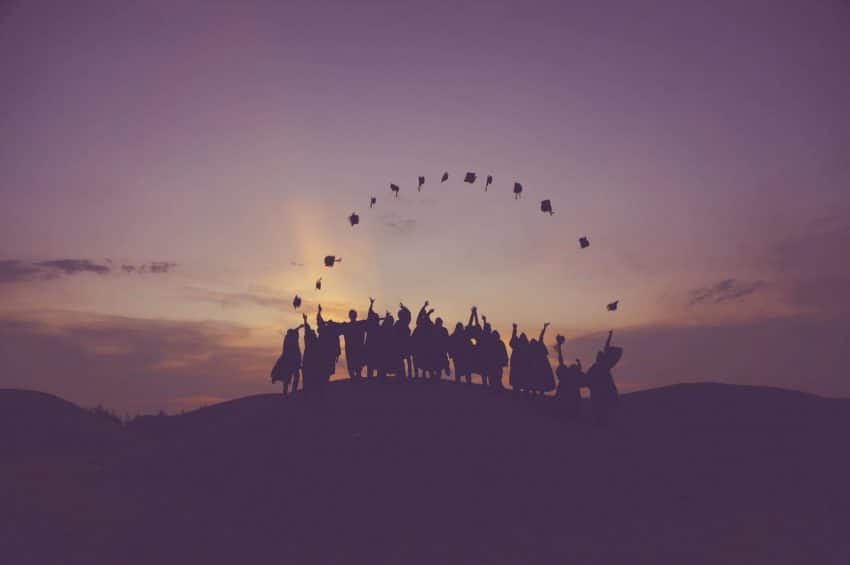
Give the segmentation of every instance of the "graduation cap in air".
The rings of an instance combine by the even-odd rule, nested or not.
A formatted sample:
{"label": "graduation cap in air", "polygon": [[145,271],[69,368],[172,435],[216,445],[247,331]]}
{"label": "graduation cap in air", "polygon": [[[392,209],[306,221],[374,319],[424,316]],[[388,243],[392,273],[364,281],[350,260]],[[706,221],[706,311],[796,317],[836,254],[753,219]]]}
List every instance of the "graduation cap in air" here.
{"label": "graduation cap in air", "polygon": [[359,223],[359,215],[353,212],[348,218],[350,223],[352,227],[358,225]]}
{"label": "graduation cap in air", "polygon": [[327,267],[333,267],[336,262],[340,262],[343,260],[340,258],[338,258],[332,255],[329,255],[324,257],[324,265]]}
{"label": "graduation cap in air", "polygon": [[449,176],[448,172],[444,172],[441,178],[441,182],[446,182],[444,181],[448,180]]}
{"label": "graduation cap in air", "polygon": [[488,186],[493,183],[493,179],[492,175],[487,175],[486,179],[485,186],[484,190],[487,191]]}
{"label": "graduation cap in air", "polygon": [[583,249],[589,247],[590,243],[588,238],[585,236],[586,237],[581,237],[579,240],[580,247]]}
{"label": "graduation cap in air", "polygon": [[516,200],[517,199],[521,196],[523,189],[523,188],[521,184],[517,182],[514,183],[513,192]]}
{"label": "graduation cap in air", "polygon": [[611,303],[607,304],[607,310],[610,311],[616,311],[618,307],[619,300],[618,300]]}
{"label": "graduation cap in air", "polygon": [[318,278],[315,284],[316,291],[317,290],[321,290],[322,284],[322,277]]}
{"label": "graduation cap in air", "polygon": [[300,307],[302,302],[301,297],[296,294],[293,300],[293,307],[296,309]]}
{"label": "graduation cap in air", "polygon": [[423,176],[419,176],[418,179],[418,186],[417,190],[420,191],[421,191],[421,187],[425,184],[425,177]]}
{"label": "graduation cap in air", "polygon": [[552,209],[551,202],[551,201],[547,199],[542,201],[540,206],[541,212],[548,213],[551,215],[555,214],[554,213]]}
{"label": "graduation cap in air", "polygon": [[374,196],[370,198],[370,208],[371,208],[375,205],[377,200]]}
{"label": "graduation cap in air", "polygon": [[398,185],[394,184],[390,184],[390,187],[393,192],[395,197],[398,198],[399,192],[400,189]]}
{"label": "graduation cap in air", "polygon": [[467,172],[464,178],[464,182],[469,183],[471,184],[475,182],[477,177],[476,173],[472,172]]}

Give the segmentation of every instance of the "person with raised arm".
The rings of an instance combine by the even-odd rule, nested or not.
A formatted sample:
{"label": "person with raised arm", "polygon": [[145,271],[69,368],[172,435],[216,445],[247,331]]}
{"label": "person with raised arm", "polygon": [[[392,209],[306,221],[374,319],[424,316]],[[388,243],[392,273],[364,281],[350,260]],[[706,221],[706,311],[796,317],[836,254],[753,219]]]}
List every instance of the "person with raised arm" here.
{"label": "person with raised arm", "polygon": [[420,379],[429,371],[428,349],[431,327],[430,313],[427,309],[429,302],[426,300],[417,315],[414,329],[410,339],[413,370],[411,378]]}
{"label": "person with raised arm", "polygon": [[587,379],[591,394],[591,402],[594,420],[597,425],[605,425],[608,420],[610,409],[618,405],[618,391],[610,371],[619,361],[622,356],[623,348],[610,345],[614,330],[610,330],[605,344],[604,349],[597,352],[595,363],[591,366],[587,373]]}
{"label": "person with raised arm", "polygon": [[521,395],[525,393],[528,389],[529,380],[528,369],[529,343],[527,336],[523,331],[518,337],[517,334],[518,324],[513,322],[511,339],[509,343],[512,350],[509,362],[510,366],[509,383],[512,389],[516,394]]}
{"label": "person with raised arm", "polygon": [[[361,381],[363,368],[366,363],[366,335],[368,319],[368,314],[366,320],[357,320],[358,316],[356,310],[352,309],[349,312],[349,321],[341,325],[341,332],[344,338],[345,344],[345,348],[346,363],[350,379],[354,382]],[[371,313],[373,308],[374,300],[370,298],[369,312]]]}
{"label": "person with raised arm", "polygon": [[468,364],[467,368],[470,384],[472,379],[472,373],[478,373],[484,385],[484,370],[482,367],[482,329],[479,321],[477,307],[472,305],[469,322],[466,327],[466,333],[468,344]]}
{"label": "person with raised arm", "polygon": [[529,345],[529,362],[530,382],[529,387],[535,396],[541,396],[542,394],[555,388],[554,378],[551,367],[548,360],[548,352],[544,340],[546,330],[550,324],[547,321],[543,326],[537,339],[532,339]]}
{"label": "person with raised arm", "polygon": [[576,359],[576,363],[569,366],[565,365],[563,356],[562,347],[565,341],[564,335],[556,335],[556,347],[558,355],[558,365],[556,372],[558,379],[556,394],[560,407],[560,415],[569,420],[575,419],[578,415],[580,411],[581,397],[582,372],[580,360]]}

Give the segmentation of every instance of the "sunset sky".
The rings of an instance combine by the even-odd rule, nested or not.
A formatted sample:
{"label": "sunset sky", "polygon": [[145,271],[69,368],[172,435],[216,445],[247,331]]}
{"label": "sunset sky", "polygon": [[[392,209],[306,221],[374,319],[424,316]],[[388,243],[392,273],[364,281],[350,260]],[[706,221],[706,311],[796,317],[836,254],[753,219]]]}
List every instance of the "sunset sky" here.
{"label": "sunset sky", "polygon": [[[0,387],[36,388],[85,405],[103,404],[124,413],[186,409],[245,394],[275,391],[267,374],[279,353],[282,330],[299,322],[290,302],[297,292],[311,317],[318,301],[338,320],[353,305],[363,315],[372,295],[379,309],[418,308],[426,298],[452,326],[475,304],[505,336],[514,320],[532,334],[546,321],[568,338],[567,354],[587,362],[610,328],[626,354],[614,373],[623,391],[697,379],[779,386],[833,396],[850,396],[850,4],[845,1],[329,2],[151,2],[1,2],[0,24]],[[474,187],[460,182],[466,170],[480,174]],[[321,265],[328,253],[344,259],[330,270]],[[515,180],[526,188],[520,201],[510,194]],[[538,210],[543,198],[552,200],[553,217]],[[355,210],[362,222],[352,229],[345,218]],[[585,234],[592,246],[581,251],[576,240]],[[620,299],[618,312],[606,312],[605,303]],[[393,199],[388,184],[400,184],[400,198]],[[495,183],[483,192],[487,173]]]}

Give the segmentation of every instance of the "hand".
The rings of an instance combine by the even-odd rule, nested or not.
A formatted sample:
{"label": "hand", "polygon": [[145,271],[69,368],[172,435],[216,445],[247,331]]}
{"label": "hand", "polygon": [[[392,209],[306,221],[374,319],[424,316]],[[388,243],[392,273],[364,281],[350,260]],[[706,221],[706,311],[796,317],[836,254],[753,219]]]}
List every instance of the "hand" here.
{"label": "hand", "polygon": [[426,307],[429,306],[429,302],[427,299],[424,303],[425,308]]}
{"label": "hand", "polygon": [[518,326],[517,323],[513,323],[512,325],[513,329],[517,329]]}
{"label": "hand", "polygon": [[308,314],[304,313],[303,312],[302,317],[305,323],[307,323],[307,315]]}
{"label": "hand", "polygon": [[369,298],[370,304],[371,305],[373,305],[375,301],[375,299],[371,297]]}
{"label": "hand", "polygon": [[473,312],[477,312],[477,308],[476,306],[472,306],[471,311]]}
{"label": "hand", "polygon": [[482,318],[483,322],[486,323],[487,323],[487,320],[486,315],[483,315]]}
{"label": "hand", "polygon": [[319,303],[318,308],[318,313],[321,313],[322,311],[322,307]]}
{"label": "hand", "polygon": [[550,324],[551,323],[548,322],[544,323],[544,328],[547,328]]}

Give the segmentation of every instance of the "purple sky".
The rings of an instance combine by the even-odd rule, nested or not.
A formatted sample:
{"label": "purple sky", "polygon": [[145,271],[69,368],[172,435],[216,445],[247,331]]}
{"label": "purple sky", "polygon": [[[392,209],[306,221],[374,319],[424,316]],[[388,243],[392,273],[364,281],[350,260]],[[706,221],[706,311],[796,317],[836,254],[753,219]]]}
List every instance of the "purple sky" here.
{"label": "purple sky", "polygon": [[[627,353],[616,375],[625,390],[685,380],[721,380],[798,388],[827,395],[849,396],[850,282],[850,3],[842,1],[699,1],[630,2],[5,2],[0,5],[0,198],[0,381],[0,385],[42,389],[84,404],[103,403],[123,411],[172,410],[271,389],[267,374],[279,350],[280,330],[297,322],[289,302],[297,291],[311,313],[318,299],[338,319],[351,303],[363,312],[372,294],[382,309],[429,300],[452,323],[476,304],[504,334],[514,320],[533,333],[547,320],[572,341],[572,352],[589,360],[601,333],[612,327]],[[496,177],[488,192],[459,182],[467,169]],[[332,271],[320,266],[326,253],[344,257]],[[510,193],[514,180],[524,183],[525,198],[515,202]],[[551,198],[556,215],[543,215],[537,209],[542,198]],[[620,298],[622,310],[608,314],[603,305]],[[355,210],[362,224],[353,230],[345,220]],[[392,200],[388,183],[401,185],[401,198]],[[580,252],[576,240],[589,235],[591,248]],[[321,295],[311,290],[318,275],[325,278]],[[419,174],[428,178],[421,194],[415,191]],[[445,169],[452,175],[446,184],[436,182]]]}

